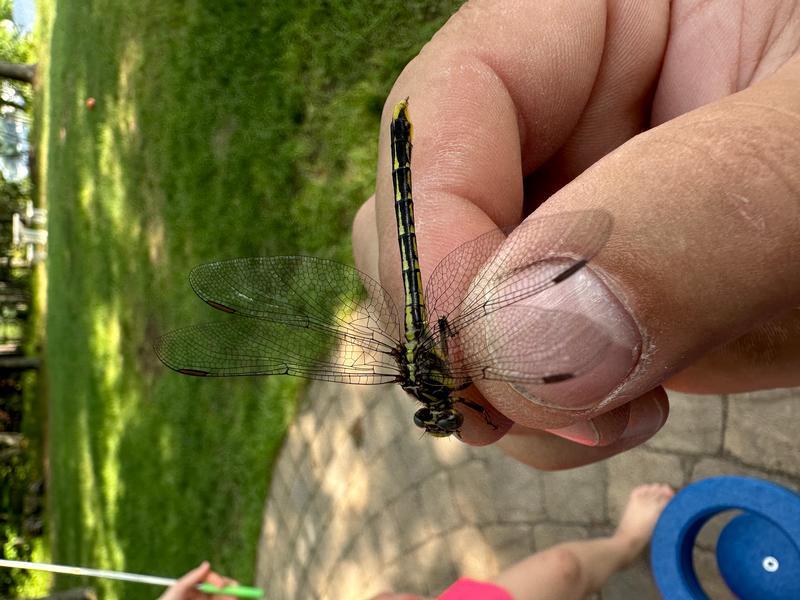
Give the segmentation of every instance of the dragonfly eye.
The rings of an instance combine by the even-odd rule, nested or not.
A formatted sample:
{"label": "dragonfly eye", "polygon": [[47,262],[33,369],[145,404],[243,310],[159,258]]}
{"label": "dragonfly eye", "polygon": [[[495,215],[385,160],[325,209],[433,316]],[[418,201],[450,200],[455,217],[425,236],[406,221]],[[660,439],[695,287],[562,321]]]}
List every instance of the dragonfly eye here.
{"label": "dragonfly eye", "polygon": [[414,422],[416,426],[423,429],[427,429],[427,428],[435,423],[432,411],[427,408],[421,408],[416,411],[413,417]]}
{"label": "dragonfly eye", "polygon": [[437,419],[436,426],[440,429],[447,432],[455,432],[459,430],[463,423],[463,415],[459,412],[455,410],[451,410],[444,414],[444,415]]}

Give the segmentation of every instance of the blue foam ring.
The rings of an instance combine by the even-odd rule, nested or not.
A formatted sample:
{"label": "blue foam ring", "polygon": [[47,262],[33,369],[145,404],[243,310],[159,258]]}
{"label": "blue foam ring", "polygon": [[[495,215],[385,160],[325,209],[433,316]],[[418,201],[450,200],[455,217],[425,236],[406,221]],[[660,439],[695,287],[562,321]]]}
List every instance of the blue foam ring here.
{"label": "blue foam ring", "polygon": [[[707,521],[721,512],[738,509],[766,520],[775,528],[782,530],[796,553],[800,554],[800,495],[774,483],[748,477],[734,476],[721,476],[703,480],[687,486],[674,497],[663,511],[656,526],[651,547],[651,564],[656,584],[664,598],[671,600],[708,600],[694,572],[692,552],[697,535]],[[784,598],[779,594],[774,598]],[[765,600],[762,595],[758,600]]]}
{"label": "blue foam ring", "polygon": [[728,523],[719,535],[716,548],[717,561],[721,575],[731,590],[738,598],[768,600],[800,599],[800,554],[797,547],[784,531],[768,520],[750,513],[743,513]]}

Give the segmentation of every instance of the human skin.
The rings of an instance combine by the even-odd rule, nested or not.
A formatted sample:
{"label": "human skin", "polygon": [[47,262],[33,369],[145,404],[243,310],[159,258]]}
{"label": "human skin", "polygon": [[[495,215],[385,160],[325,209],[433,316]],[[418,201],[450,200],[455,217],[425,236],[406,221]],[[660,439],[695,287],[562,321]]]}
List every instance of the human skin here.
{"label": "human skin", "polygon": [[[416,227],[423,280],[452,249],[495,227],[525,226],[527,218],[587,209],[607,211],[614,220],[610,238],[588,267],[562,285],[566,303],[557,306],[585,314],[608,332],[613,345],[589,376],[545,387],[479,381],[470,398],[490,408],[496,430],[468,409],[461,439],[472,444],[498,443],[511,455],[539,469],[562,469],[597,461],[643,443],[664,424],[669,408],[663,386],[692,393],[727,393],[800,385],[800,76],[800,2],[784,0],[558,0],[489,2],[476,0],[465,4],[401,73],[390,94],[383,114],[376,193],[360,210],[354,222],[354,250],[357,267],[377,277],[397,301],[403,297],[391,183],[388,129],[393,104],[408,96],[414,128],[413,168]],[[593,298],[589,306],[575,298]]]}
{"label": "human skin", "polygon": [[[585,598],[601,589],[612,575],[630,565],[648,545],[659,516],[674,494],[673,490],[665,484],[647,484],[638,486],[632,492],[619,524],[612,535],[584,540],[564,542],[539,551],[507,567],[490,581],[516,600],[565,600]],[[383,592],[370,600],[426,600],[420,596]],[[458,592],[451,589],[451,597],[463,597],[463,588]]]}
{"label": "human skin", "polygon": [[205,600],[209,598],[214,598],[218,600],[236,600],[231,596],[211,595],[200,592],[196,588],[197,585],[205,582],[210,583],[220,588],[230,585],[236,585],[235,580],[224,577],[212,571],[208,562],[205,561],[196,568],[188,572],[175,582],[158,600]]}

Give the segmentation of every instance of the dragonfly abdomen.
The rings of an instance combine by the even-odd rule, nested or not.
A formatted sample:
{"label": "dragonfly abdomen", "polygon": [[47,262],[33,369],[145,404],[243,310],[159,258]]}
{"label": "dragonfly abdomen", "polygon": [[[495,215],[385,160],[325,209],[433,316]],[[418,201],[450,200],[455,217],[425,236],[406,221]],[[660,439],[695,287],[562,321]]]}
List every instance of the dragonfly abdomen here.
{"label": "dragonfly abdomen", "polygon": [[403,364],[405,380],[401,385],[410,394],[419,400],[424,406],[415,413],[414,423],[434,436],[443,437],[458,431],[464,418],[453,406],[451,379],[445,371],[446,357],[438,355],[435,350],[425,348],[421,342],[428,336],[427,318],[419,264],[415,229],[411,174],[412,127],[408,114],[408,100],[403,100],[395,106],[391,128],[392,172],[399,247],[401,258],[404,293],[404,328],[405,336]]}
{"label": "dragonfly abdomen", "polygon": [[411,142],[412,128],[408,113],[408,105],[405,99],[395,107],[391,128],[391,145],[393,165],[392,172],[399,245],[402,267],[402,273],[405,297],[404,304],[405,313],[404,328],[407,345],[422,338],[426,327],[426,318],[414,223],[412,186],[410,164],[412,146]]}

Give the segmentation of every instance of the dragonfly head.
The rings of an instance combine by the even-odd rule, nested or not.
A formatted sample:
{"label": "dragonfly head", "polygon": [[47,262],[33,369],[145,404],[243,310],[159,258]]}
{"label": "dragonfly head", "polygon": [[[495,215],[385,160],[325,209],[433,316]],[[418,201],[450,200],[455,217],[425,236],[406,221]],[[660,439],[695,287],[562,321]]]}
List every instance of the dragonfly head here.
{"label": "dragonfly head", "polygon": [[416,411],[414,415],[414,423],[431,435],[438,437],[446,437],[459,431],[463,423],[463,416],[459,411],[452,407],[441,410],[433,410],[427,407],[423,407]]}

